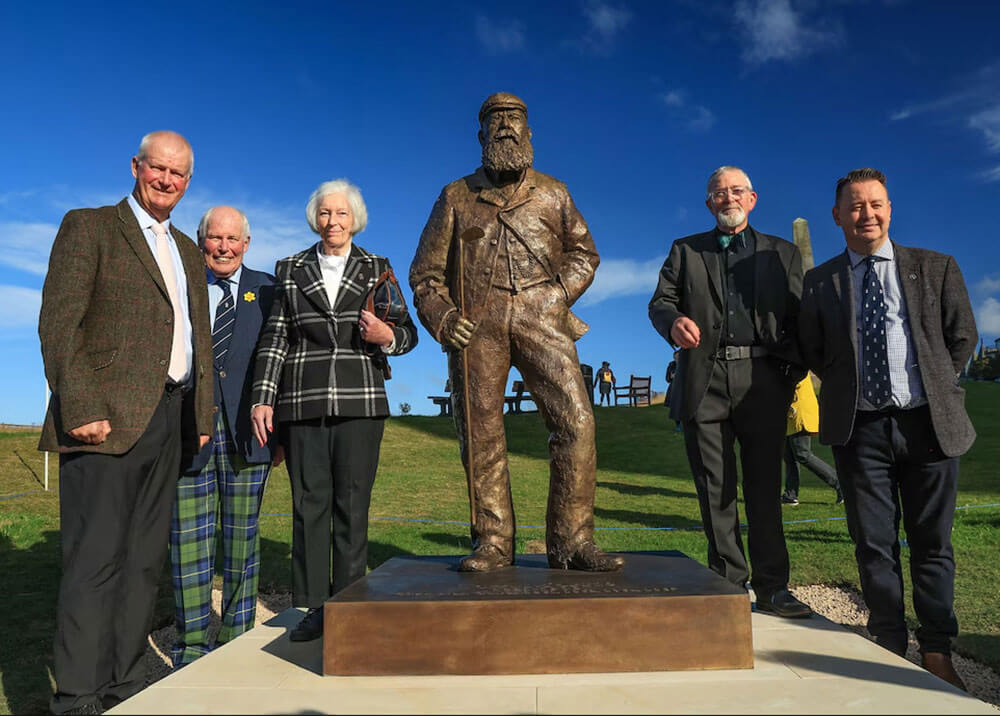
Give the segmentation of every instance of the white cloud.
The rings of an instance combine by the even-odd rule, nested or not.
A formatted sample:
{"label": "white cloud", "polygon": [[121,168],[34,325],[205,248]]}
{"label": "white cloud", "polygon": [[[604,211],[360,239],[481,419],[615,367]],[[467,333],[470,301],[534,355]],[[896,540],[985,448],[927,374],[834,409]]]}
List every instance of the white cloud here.
{"label": "white cloud", "polygon": [[583,6],[583,12],[590,26],[591,31],[604,42],[611,42],[617,34],[622,31],[629,22],[632,16],[631,12],[622,7],[615,7],[609,4],[595,0],[591,0]]}
{"label": "white cloud", "polygon": [[0,264],[43,277],[46,273],[50,249],[58,229],[57,225],[40,222],[0,222]]}
{"label": "white cloud", "polygon": [[969,127],[979,131],[983,134],[988,146],[991,151],[1000,151],[1000,104],[996,104],[981,110],[969,117],[968,122]]}
{"label": "white cloud", "polygon": [[708,131],[715,124],[716,118],[713,112],[705,106],[689,102],[687,92],[682,89],[673,89],[659,95],[659,99],[668,110],[673,118],[684,124],[688,129],[698,132]]}
{"label": "white cloud", "polygon": [[1000,336],[1000,301],[991,296],[981,301],[975,311],[977,327],[981,336],[985,338],[989,336]]}
{"label": "white cloud", "polygon": [[1000,274],[988,275],[979,280],[973,287],[975,295],[985,296],[1000,293]]}
{"label": "white cloud", "polygon": [[525,37],[522,23],[515,20],[495,20],[483,15],[477,15],[475,23],[475,30],[477,38],[485,51],[491,54],[509,53],[519,51],[525,47]]}
{"label": "white cloud", "polygon": [[735,5],[734,12],[741,30],[748,39],[744,45],[743,58],[753,64],[763,64],[769,61],[792,60],[840,44],[842,36],[839,26],[831,25],[822,29],[818,27],[808,27],[802,13],[793,8],[790,0],[742,0]]}
{"label": "white cloud", "polygon": [[6,310],[0,311],[0,329],[6,330],[12,329],[37,328],[38,320],[41,303],[41,290],[7,285],[0,285],[0,306],[4,306]]}
{"label": "white cloud", "polygon": [[[961,121],[969,129],[981,134],[990,152],[1000,152],[1000,103],[997,98],[1000,87],[1000,61],[975,70],[963,72],[958,89],[939,98],[906,106],[889,114],[891,121],[909,120],[923,114],[942,115],[947,122]],[[977,171],[977,175],[985,182],[1000,181],[1000,165],[989,169]]]}
{"label": "white cloud", "polygon": [[656,286],[656,280],[666,256],[645,261],[639,261],[631,259],[603,259],[598,267],[593,283],[578,301],[581,306],[590,306],[610,298],[632,295],[647,294],[651,297]]}

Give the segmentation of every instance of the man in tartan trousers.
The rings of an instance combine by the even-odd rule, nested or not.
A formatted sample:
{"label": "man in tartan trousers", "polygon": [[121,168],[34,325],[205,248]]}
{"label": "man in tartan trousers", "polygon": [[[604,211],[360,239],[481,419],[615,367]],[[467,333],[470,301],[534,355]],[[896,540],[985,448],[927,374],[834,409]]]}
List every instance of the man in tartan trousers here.
{"label": "man in tartan trousers", "polygon": [[281,463],[281,449],[258,445],[251,432],[249,396],[250,367],[259,332],[271,309],[274,276],[241,265],[250,241],[249,223],[243,212],[224,206],[209,209],[201,219],[197,234],[207,267],[209,314],[213,318],[214,428],[212,440],[182,469],[172,521],[170,545],[178,637],[171,654],[175,668],[194,661],[212,648],[209,643],[212,581],[215,572],[216,530],[221,526],[224,551],[222,623],[215,643],[221,646],[254,626],[259,564],[258,516],[270,466]]}

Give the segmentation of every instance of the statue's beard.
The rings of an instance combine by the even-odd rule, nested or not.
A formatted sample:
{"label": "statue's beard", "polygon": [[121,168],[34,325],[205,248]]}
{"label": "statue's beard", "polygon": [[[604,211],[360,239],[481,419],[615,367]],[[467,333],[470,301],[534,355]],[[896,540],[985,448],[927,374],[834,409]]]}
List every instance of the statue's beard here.
{"label": "statue's beard", "polygon": [[512,138],[505,138],[489,141],[483,146],[482,155],[482,164],[488,170],[496,172],[522,171],[527,168],[532,166],[533,160],[533,148],[529,138],[523,138],[520,144]]}

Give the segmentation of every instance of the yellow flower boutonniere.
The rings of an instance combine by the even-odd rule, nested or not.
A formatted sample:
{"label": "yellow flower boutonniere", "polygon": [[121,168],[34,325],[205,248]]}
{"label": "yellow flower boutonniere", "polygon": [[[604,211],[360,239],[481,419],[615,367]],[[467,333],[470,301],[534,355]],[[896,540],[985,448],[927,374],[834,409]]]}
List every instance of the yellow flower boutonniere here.
{"label": "yellow flower boutonniere", "polygon": [[243,298],[245,302],[253,302],[256,298],[255,292],[250,291],[244,292]]}

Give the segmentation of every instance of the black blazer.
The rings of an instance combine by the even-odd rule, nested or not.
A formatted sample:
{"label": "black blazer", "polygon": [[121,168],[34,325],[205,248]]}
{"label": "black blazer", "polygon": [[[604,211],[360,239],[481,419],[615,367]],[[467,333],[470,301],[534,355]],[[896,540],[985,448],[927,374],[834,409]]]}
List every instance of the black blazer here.
{"label": "black blazer", "polygon": [[[220,365],[213,365],[214,401],[213,412],[222,411],[228,435],[234,442],[236,453],[250,463],[263,463],[272,461],[271,442],[261,447],[254,437],[250,422],[253,357],[263,324],[270,314],[274,295],[274,278],[271,274],[253,270],[243,266],[239,284],[234,296],[236,315],[231,343]],[[212,445],[212,440],[183,468],[187,474],[196,474],[206,465],[211,455]]]}
{"label": "black blazer", "polygon": [[[382,272],[390,268],[388,259],[370,253],[356,244],[352,244],[335,304],[330,307],[319,265],[316,245],[275,263],[276,291],[273,307],[260,338],[255,358],[251,404],[273,405],[277,421],[295,421],[327,416],[352,417],[384,417],[389,415],[382,365],[381,348],[375,348],[375,357],[369,356],[359,332],[358,322],[365,298]],[[411,351],[419,339],[412,318],[408,313],[406,320],[393,328],[396,344],[392,356]]]}
{"label": "black blazer", "polygon": [[[902,246],[893,241],[893,247],[921,378],[928,401],[934,430],[943,453],[950,457],[964,454],[972,444],[976,435],[964,405],[965,390],[959,386],[958,376],[975,349],[978,337],[972,309],[960,270],[952,257],[932,251]],[[851,281],[849,256],[846,251],[806,273],[799,324],[801,351],[806,364],[822,381],[820,396],[820,441],[824,444],[845,445],[851,437],[858,400],[858,354],[854,294]]]}
{"label": "black blazer", "polygon": [[[675,320],[682,315],[692,319],[700,328],[701,340],[697,347],[680,351],[675,379],[678,386],[671,394],[670,414],[674,420],[686,420],[694,415],[706,392],[722,333],[724,302],[722,293],[721,252],[714,230],[675,240],[660,272],[657,287],[648,305],[650,320],[658,332],[674,346],[669,332]],[[791,387],[804,376],[796,340],[797,319],[802,283],[801,254],[795,245],[779,237],[758,232],[748,227],[755,239],[753,318],[760,345],[767,349],[776,370],[787,373]]]}

